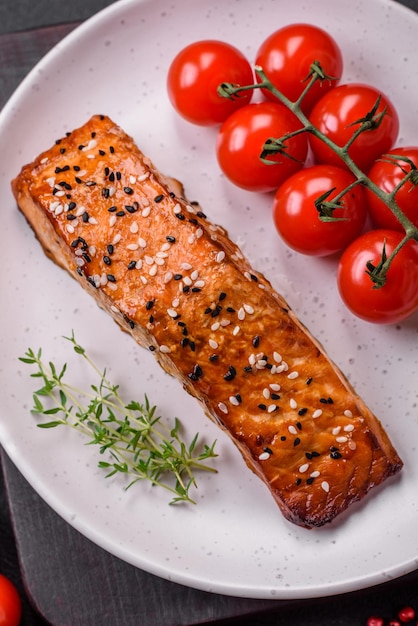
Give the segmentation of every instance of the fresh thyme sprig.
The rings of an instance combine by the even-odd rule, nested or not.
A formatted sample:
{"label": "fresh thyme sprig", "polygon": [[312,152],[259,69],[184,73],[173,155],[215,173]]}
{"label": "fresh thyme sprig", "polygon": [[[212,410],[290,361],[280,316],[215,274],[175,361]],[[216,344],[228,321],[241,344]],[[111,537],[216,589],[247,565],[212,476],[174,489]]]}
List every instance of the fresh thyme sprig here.
{"label": "fresh thyme sprig", "polygon": [[42,386],[34,392],[32,413],[54,418],[38,424],[41,429],[67,425],[89,437],[89,444],[99,444],[101,454],[109,453],[109,460],[99,462],[98,466],[108,471],[106,478],[119,473],[126,475],[130,480],[127,489],[140,480],[149,480],[154,486],[161,486],[173,494],[170,504],[182,502],[196,503],[190,495],[191,486],[196,487],[195,470],[217,472],[205,463],[218,455],[214,451],[216,440],[211,446],[203,445],[197,451],[198,433],[188,445],[181,438],[181,423],[176,417],[171,428],[161,423],[161,417],[156,416],[156,407],[151,405],[146,394],[143,403],[132,401],[127,403],[121,398],[118,385],[114,385],[107,378],[105,369],[102,373],[71,333],[71,337],[65,337],[72,345],[75,352],[85,360],[99,377],[99,384],[91,384],[88,391],[81,390],[63,381],[68,367],[66,363],[59,369],[52,361],[45,363],[42,358],[42,349],[35,351],[29,348],[19,360],[38,369],[30,377],[41,379]]}
{"label": "fresh thyme sprig", "polygon": [[[288,98],[272,84],[261,67],[255,66],[255,72],[259,81],[251,85],[239,86],[222,83],[218,90],[220,96],[232,98],[242,91],[259,89],[268,90],[284,105],[295,114],[303,127],[295,133],[305,132],[310,133],[318,138],[344,161],[356,178],[355,184],[361,184],[373,192],[379,199],[383,201],[401,224],[405,232],[403,239],[388,257],[383,249],[381,261],[375,266],[368,266],[366,270],[376,289],[384,286],[391,263],[402,247],[412,240],[418,241],[418,229],[401,210],[396,201],[396,194],[399,190],[408,180],[414,185],[418,185],[418,171],[415,165],[408,159],[400,156],[397,161],[403,173],[404,177],[393,191],[388,193],[379,188],[357,165],[349,155],[349,148],[359,135],[380,126],[386,111],[378,112],[380,97],[372,108],[365,116],[353,124],[357,126],[350,138],[344,146],[339,146],[313,125],[301,109],[301,105],[305,97],[316,82],[326,80],[333,81],[334,77],[328,76],[324,73],[319,63],[315,61],[311,66],[306,86],[297,100],[293,101]],[[294,133],[289,133],[279,138],[268,138],[262,150],[260,157],[264,163],[268,163],[268,157],[278,153],[288,157],[286,149],[287,143]],[[333,221],[337,219],[332,216],[332,210],[339,206],[339,201],[349,188],[339,194],[338,199],[334,198],[333,203],[326,203],[326,197],[319,197],[317,206],[319,219],[326,221]],[[406,162],[411,168],[408,173],[401,164]],[[395,160],[395,156],[387,155],[382,158]]]}

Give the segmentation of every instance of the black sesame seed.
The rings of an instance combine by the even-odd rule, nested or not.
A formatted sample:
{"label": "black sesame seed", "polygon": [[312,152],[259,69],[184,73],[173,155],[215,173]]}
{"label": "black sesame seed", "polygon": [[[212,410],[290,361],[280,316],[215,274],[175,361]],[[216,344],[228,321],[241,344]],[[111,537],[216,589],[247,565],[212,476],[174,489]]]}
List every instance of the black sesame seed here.
{"label": "black sesame seed", "polygon": [[189,342],[189,346],[192,351],[194,352],[195,350],[195,342],[191,340]]}
{"label": "black sesame seed", "polygon": [[201,288],[195,287],[194,287],[190,290],[194,293],[196,293],[201,292]]}
{"label": "black sesame seed", "polygon": [[209,358],[210,361],[213,362],[219,359],[219,356],[216,354],[212,354]]}
{"label": "black sesame seed", "polygon": [[146,304],[146,310],[151,310],[153,307],[155,302],[153,301],[155,300],[149,300]]}
{"label": "black sesame seed", "polygon": [[273,454],[273,452],[269,447],[265,447],[264,446],[263,451],[271,455]]}
{"label": "black sesame seed", "polygon": [[76,203],[74,202],[70,202],[68,206],[68,210],[71,211],[75,209],[76,207]]}
{"label": "black sesame seed", "polygon": [[155,197],[154,198],[154,202],[158,203],[162,201],[164,197],[164,195],[162,194],[160,194]]}
{"label": "black sesame seed", "polygon": [[305,452],[305,455],[308,460],[311,460],[312,458],[312,453],[308,452]]}
{"label": "black sesame seed", "polygon": [[173,279],[177,281],[181,280],[183,278],[182,274],[174,274]]}
{"label": "black sesame seed", "polygon": [[149,349],[151,352],[155,351],[156,348],[155,347],[151,345],[150,347],[149,345]]}
{"label": "black sesame seed", "polygon": [[201,211],[198,211],[197,214],[197,216],[201,218],[206,219],[207,216]]}
{"label": "black sesame seed", "polygon": [[184,293],[188,293],[190,290],[190,286],[186,285],[183,286],[183,291]]}
{"label": "black sesame seed", "polygon": [[87,211],[85,211],[82,215],[82,220],[84,223],[88,222],[89,218],[89,215]]}
{"label": "black sesame seed", "polygon": [[314,477],[309,477],[306,481],[307,484],[310,485],[314,482]]}
{"label": "black sesame seed", "polygon": [[109,176],[109,180],[110,182],[114,182],[115,178],[115,176],[114,172],[111,172]]}
{"label": "black sesame seed", "polygon": [[186,323],[182,321],[180,321],[179,323],[178,321],[178,326],[183,327],[187,326],[186,325]]}
{"label": "black sesame seed", "polygon": [[236,312],[234,308],[232,307],[227,307],[227,309],[226,310],[231,313],[235,313]]}
{"label": "black sesame seed", "polygon": [[128,212],[132,214],[138,211],[138,205],[136,204],[132,205],[126,205],[125,208]]}
{"label": "black sesame seed", "polygon": [[174,236],[166,236],[166,240],[171,243],[174,243],[176,240]]}
{"label": "black sesame seed", "polygon": [[182,338],[180,343],[182,347],[187,347],[185,346],[189,345],[189,339],[188,337],[184,337]]}
{"label": "black sesame seed", "polygon": [[295,439],[293,443],[294,448],[295,447],[299,445],[301,441],[299,437],[295,438]]}
{"label": "black sesame seed", "polygon": [[228,371],[224,376],[224,378],[226,381],[230,381],[234,379],[236,376],[236,369],[231,365],[230,364]]}
{"label": "black sesame seed", "polygon": [[112,154],[115,152],[113,151],[115,151],[113,146],[110,146],[109,149]]}
{"label": "black sesame seed", "polygon": [[312,457],[319,457],[320,455],[320,453],[316,451],[312,451],[311,454]]}
{"label": "black sesame seed", "polygon": [[116,174],[116,178],[119,182],[120,181],[122,176],[120,171],[117,171]]}
{"label": "black sesame seed", "polygon": [[67,214],[66,219],[70,221],[77,219],[75,215],[71,214]]}
{"label": "black sesame seed", "polygon": [[91,276],[88,276],[87,279],[90,284],[94,287],[97,288],[97,286],[94,280]]}
{"label": "black sesame seed", "polygon": [[281,441],[286,441],[286,436],[283,435],[280,437]]}
{"label": "black sesame seed", "polygon": [[116,279],[114,275],[112,274],[107,274],[107,278],[109,282],[115,283],[116,281]]}
{"label": "black sesame seed", "polygon": [[258,404],[258,408],[262,410],[266,410],[267,408],[265,404]]}
{"label": "black sesame seed", "polygon": [[104,171],[105,173],[106,178],[108,176],[109,176],[110,171],[109,167],[106,166]]}
{"label": "black sesame seed", "polygon": [[86,182],[86,186],[91,187],[95,186],[98,184],[94,181],[91,180]]}
{"label": "black sesame seed", "polygon": [[240,394],[236,394],[235,397],[239,403],[242,403],[242,398]]}
{"label": "black sesame seed", "polygon": [[113,254],[114,250],[114,246],[112,244],[108,244],[107,246],[107,250],[110,255]]}
{"label": "black sesame seed", "polygon": [[102,156],[106,155],[105,154],[105,151],[100,149],[99,151],[99,155]]}
{"label": "black sesame seed", "polygon": [[296,422],[296,427],[300,430],[302,430],[302,424],[300,422]]}
{"label": "black sesame seed", "polygon": [[248,365],[250,366],[246,366],[243,368],[245,372],[252,372],[252,366]]}
{"label": "black sesame seed", "polygon": [[152,324],[154,323],[154,317],[155,316],[151,315],[149,317],[149,323]]}
{"label": "black sesame seed", "polygon": [[279,394],[273,393],[272,392],[271,397],[274,400],[279,400],[281,396]]}
{"label": "black sesame seed", "polygon": [[116,212],[116,216],[121,217],[125,215],[125,211],[121,210],[120,210]]}
{"label": "black sesame seed", "polygon": [[301,408],[298,412],[298,415],[302,416],[306,414],[308,409],[304,407],[305,408]]}
{"label": "black sesame seed", "polygon": [[124,314],[124,319],[126,322],[130,327],[132,330],[135,326],[135,323],[129,318],[125,315]]}
{"label": "black sesame seed", "polygon": [[103,197],[107,199],[108,197],[109,199],[110,194],[110,190],[107,188],[103,188],[101,193]]}
{"label": "black sesame seed", "polygon": [[219,296],[219,301],[220,301],[224,300],[227,296],[228,295],[224,292],[221,292]]}
{"label": "black sesame seed", "polygon": [[330,456],[331,458],[336,460],[342,458],[342,454],[337,450],[339,449],[331,449]]}
{"label": "black sesame seed", "polygon": [[75,177],[75,180],[77,184],[81,184],[82,183],[82,179],[78,178],[80,177]]}
{"label": "black sesame seed", "polygon": [[83,252],[82,256],[85,260],[86,262],[90,263],[91,261],[91,257],[85,252]]}
{"label": "black sesame seed", "polygon": [[175,213],[175,215],[180,221],[184,221],[185,220],[185,216],[183,214],[179,213]]}
{"label": "black sesame seed", "polygon": [[259,346],[260,340],[260,336],[257,335],[253,337],[252,343],[255,348],[257,348]]}
{"label": "black sesame seed", "polygon": [[302,483],[302,479],[301,478],[297,478],[296,481],[296,485],[298,486]]}
{"label": "black sesame seed", "polygon": [[113,205],[114,206],[109,207],[107,210],[112,213],[117,211],[117,207]]}
{"label": "black sesame seed", "polygon": [[124,192],[128,195],[132,195],[133,193],[133,189],[130,187],[124,187]]}
{"label": "black sesame seed", "polygon": [[309,385],[312,383],[313,379],[312,377],[308,377],[307,381],[306,379],[306,384]]}
{"label": "black sesame seed", "polygon": [[137,261],[133,260],[128,264],[127,269],[130,270],[135,269],[136,267],[136,262]]}
{"label": "black sesame seed", "polygon": [[189,223],[190,223],[197,226],[199,222],[198,221],[197,219],[193,218],[189,218]]}
{"label": "black sesame seed", "polygon": [[319,401],[324,404],[333,404],[333,402],[332,398],[328,397],[329,398],[320,398],[320,400]]}
{"label": "black sesame seed", "polygon": [[105,255],[103,258],[103,262],[107,265],[111,265],[111,260],[109,256]]}
{"label": "black sesame seed", "polygon": [[250,274],[251,280],[255,281],[253,282],[258,282],[258,277],[254,274]]}

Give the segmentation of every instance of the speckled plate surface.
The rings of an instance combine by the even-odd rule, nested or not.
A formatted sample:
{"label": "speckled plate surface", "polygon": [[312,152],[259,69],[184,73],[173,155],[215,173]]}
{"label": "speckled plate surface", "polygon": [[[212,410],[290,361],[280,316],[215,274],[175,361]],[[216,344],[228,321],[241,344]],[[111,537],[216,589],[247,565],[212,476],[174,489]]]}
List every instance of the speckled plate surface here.
{"label": "speckled plate surface", "polygon": [[[173,581],[209,591],[258,598],[303,598],[340,593],[372,585],[414,570],[418,562],[418,418],[417,414],[418,348],[418,317],[398,327],[381,328],[356,320],[342,306],[335,287],[335,260],[308,260],[289,251],[277,237],[270,221],[270,196],[252,195],[233,187],[221,177],[214,156],[215,130],[194,127],[179,119],[170,108],[165,91],[165,75],[173,54],[188,42],[206,37],[224,38],[241,48],[251,60],[264,37],[281,24],[304,20],[327,27],[340,44],[345,58],[344,79],[368,81],[392,96],[401,118],[400,143],[418,143],[417,15],[388,0],[339,1],[337,13],[335,1],[233,0],[121,0],[78,28],[41,61],[16,92],[0,115],[2,243],[0,249],[2,320],[0,335],[0,442],[39,494],[67,521],[100,546],[132,564]],[[285,521],[264,485],[247,470],[234,446],[203,414],[197,403],[155,365],[151,354],[136,347],[64,272],[47,260],[14,203],[8,184],[24,163],[94,113],[106,113],[127,130],[161,170],[184,181],[189,197],[200,201],[210,218],[226,226],[256,267],[269,277],[311,331],[323,344],[381,420],[406,464],[401,476],[377,490],[333,524],[320,530],[305,531]],[[73,382],[83,382],[84,372],[74,365],[70,346],[61,338],[73,329],[80,341],[132,399],[146,392],[164,415],[181,417],[191,434],[199,431],[206,440],[218,439],[217,474],[200,477],[196,506],[169,507],[167,494],[141,484],[126,492],[120,479],[106,480],[97,466],[98,452],[70,429],[41,431],[29,411],[34,382],[18,359],[28,347],[43,347],[45,356],[60,362],[68,361]]]}

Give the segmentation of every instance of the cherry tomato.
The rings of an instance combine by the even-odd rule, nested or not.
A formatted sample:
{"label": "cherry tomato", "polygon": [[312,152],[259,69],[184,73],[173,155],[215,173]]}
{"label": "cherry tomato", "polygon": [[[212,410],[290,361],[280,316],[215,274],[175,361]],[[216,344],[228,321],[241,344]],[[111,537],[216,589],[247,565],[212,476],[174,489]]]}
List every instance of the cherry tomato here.
{"label": "cherry tomato", "polygon": [[238,110],[229,117],[221,127],[218,135],[216,149],[218,161],[221,169],[228,179],[241,188],[252,191],[264,192],[275,190],[290,175],[301,168],[307,156],[308,144],[306,133],[299,134],[286,141],[286,150],[290,157],[283,154],[278,154],[269,157],[270,164],[264,164],[260,158],[265,142],[270,138],[280,139],[287,133],[293,132],[301,128],[299,121],[284,105],[270,102],[252,103]]}
{"label": "cherry tomato", "polygon": [[[340,85],[331,90],[317,102],[310,114],[310,121],[327,137],[341,147],[345,145],[359,127],[358,121],[366,116],[374,107],[380,94],[381,100],[377,110],[377,115],[387,109],[386,113],[378,127],[361,133],[349,148],[349,154],[354,161],[361,170],[367,171],[380,156],[390,150],[397,138],[399,127],[399,120],[397,112],[388,98],[373,87],[355,83]],[[318,138],[311,135],[310,143],[316,162],[333,164],[343,166],[343,161],[327,146]]]}
{"label": "cherry tomato", "polygon": [[408,317],[418,310],[418,243],[411,240],[399,251],[391,265],[387,274],[385,286],[378,288],[374,288],[374,284],[366,273],[366,265],[370,260],[375,266],[380,262],[384,241],[388,257],[404,236],[401,232],[384,229],[368,231],[349,245],[343,253],[340,259],[337,278],[339,291],[343,301],[354,314],[366,321],[383,324],[391,324],[400,322]]}
{"label": "cherry tomato", "polygon": [[22,610],[20,597],[16,588],[8,578],[0,574],[0,626],[18,626],[20,622]]}
{"label": "cherry tomato", "polygon": [[[306,87],[311,66],[314,61],[318,61],[325,73],[329,76],[338,79],[334,81],[327,80],[317,82],[304,98],[302,108],[305,112],[309,111],[319,98],[337,84],[343,70],[343,59],[340,49],[332,37],[325,31],[314,25],[297,23],[285,26],[271,34],[261,45],[256,55],[256,65],[260,65],[273,85],[292,101],[296,101]],[[267,90],[263,90],[264,95],[271,100],[276,98]]]}
{"label": "cherry tomato", "polygon": [[[402,158],[393,160],[389,160],[386,156],[381,160],[376,161],[369,171],[368,176],[380,189],[387,193],[391,193],[411,169],[411,165],[402,159],[407,158],[418,168],[418,147],[414,146],[394,148],[387,154]],[[369,211],[373,224],[378,228],[386,228],[403,231],[403,227],[384,202],[377,197],[375,193],[370,190],[366,190],[366,195],[369,207]],[[396,201],[399,207],[415,226],[418,227],[418,186],[408,181],[396,193]]]}
{"label": "cherry tomato", "polygon": [[304,254],[315,256],[323,256],[332,254],[343,249],[354,239],[360,235],[366,218],[367,212],[364,189],[358,184],[340,199],[341,206],[332,212],[332,218],[344,218],[339,221],[327,222],[320,219],[318,210],[315,205],[315,201],[325,193],[334,189],[326,199],[327,203],[332,201],[336,195],[346,189],[356,179],[350,173],[343,169],[330,165],[315,165],[295,173],[282,184],[276,193],[273,206],[273,216],[276,227],[280,235],[288,246]]}
{"label": "cherry tomato", "polygon": [[190,44],[180,51],[172,62],[168,70],[167,83],[168,96],[173,106],[180,115],[190,122],[200,125],[213,125],[222,123],[233,111],[249,103],[253,94],[251,90],[243,92],[232,99],[221,97],[217,91],[219,85],[224,82],[242,86],[254,83],[252,68],[246,58],[236,47],[224,42],[215,40],[204,40]]}

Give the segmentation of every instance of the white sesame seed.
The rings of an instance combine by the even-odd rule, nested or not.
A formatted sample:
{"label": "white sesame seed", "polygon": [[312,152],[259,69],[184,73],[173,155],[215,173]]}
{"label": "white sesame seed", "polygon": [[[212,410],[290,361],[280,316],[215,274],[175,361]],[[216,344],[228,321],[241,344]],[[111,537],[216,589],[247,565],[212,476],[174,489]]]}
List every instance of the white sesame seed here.
{"label": "white sesame seed", "polygon": [[[105,286],[108,282],[107,275],[104,273],[102,273],[100,281],[101,286]],[[113,310],[112,308],[111,306],[111,310]],[[116,310],[117,312],[117,309]]]}
{"label": "white sesame seed", "polygon": [[205,281],[203,280],[200,280],[196,281],[194,286],[197,288],[203,288],[205,285]]}
{"label": "white sesame seed", "polygon": [[313,478],[318,478],[316,477],[320,476],[320,471],[316,470],[312,472],[311,471],[310,477]]}
{"label": "white sesame seed", "polygon": [[161,247],[161,252],[166,252],[171,249],[171,245],[168,241],[167,243],[164,243]]}
{"label": "white sesame seed", "polygon": [[245,319],[245,311],[243,307],[241,307],[238,311],[238,318],[241,322],[242,321]]}
{"label": "white sesame seed", "polygon": [[298,432],[295,426],[291,425],[289,425],[288,428],[289,433],[292,434],[296,435]]}
{"label": "white sesame seed", "polygon": [[137,269],[141,269],[143,265],[143,263],[142,259],[138,259],[136,262],[136,267]]}
{"label": "white sesame seed", "polygon": [[115,225],[117,219],[115,215],[112,215],[109,220],[109,226],[112,227]]}
{"label": "white sesame seed", "polygon": [[354,441],[350,439],[348,443],[348,446],[351,450],[355,450],[357,446],[356,445],[355,441]]}
{"label": "white sesame seed", "polygon": [[244,309],[246,313],[250,314],[254,314],[254,309],[251,305],[245,304],[244,305]]}
{"label": "white sesame seed", "polygon": [[332,429],[332,433],[335,437],[336,436],[340,433],[341,429],[341,426],[338,426]]}
{"label": "white sesame seed", "polygon": [[261,461],[268,460],[270,458],[270,454],[268,452],[264,452],[260,454],[258,458]]}
{"label": "white sesame seed", "polygon": [[152,265],[149,271],[149,275],[151,276],[155,276],[157,272],[158,268],[157,264],[153,264],[155,265]]}
{"label": "white sesame seed", "polygon": [[117,233],[114,237],[112,241],[112,244],[115,245],[121,241],[122,237],[120,233]]}
{"label": "white sesame seed", "polygon": [[297,407],[297,403],[294,398],[291,398],[289,403],[291,408],[294,409],[298,408]]}
{"label": "white sesame seed", "polygon": [[54,188],[55,184],[55,177],[50,177],[46,179],[46,181],[51,188]]}
{"label": "white sesame seed", "polygon": [[353,424],[349,424],[345,426],[344,427],[344,431],[347,432],[352,432],[354,430],[354,426]]}
{"label": "white sesame seed", "polygon": [[82,151],[85,152],[94,149],[96,146],[97,148],[97,140],[93,139],[91,139],[87,145],[82,148]]}
{"label": "white sesame seed", "polygon": [[147,264],[149,265],[153,265],[154,263],[154,259],[153,257],[149,255],[145,255],[144,259]]}
{"label": "white sesame seed", "polygon": [[164,282],[167,283],[173,278],[173,276],[172,272],[167,272],[164,277]]}
{"label": "white sesame seed", "polygon": [[112,197],[116,192],[116,188],[117,187],[113,186],[109,188],[109,197]]}
{"label": "white sesame seed", "polygon": [[220,323],[218,322],[216,322],[211,325],[211,330],[214,331],[218,330],[220,327]]}
{"label": "white sesame seed", "polygon": [[203,235],[203,231],[200,227],[198,230],[197,228],[196,234],[196,238],[198,239],[202,237]]}
{"label": "white sesame seed", "polygon": [[149,178],[150,173],[148,171],[137,178],[138,183],[139,182],[142,182]]}
{"label": "white sesame seed", "polygon": [[133,251],[138,249],[139,247],[139,245],[135,243],[130,243],[132,244],[128,244],[126,247],[128,250],[132,250]]}
{"label": "white sesame seed", "polygon": [[111,305],[110,308],[111,311],[115,313],[119,313],[119,311],[115,305]]}
{"label": "white sesame seed", "polygon": [[322,489],[327,493],[329,492],[330,488],[329,483],[326,481],[322,481],[321,486]]}
{"label": "white sesame seed", "polygon": [[94,225],[98,224],[98,222],[95,217],[89,217],[88,222],[89,224]]}
{"label": "white sesame seed", "polygon": [[195,240],[195,234],[193,233],[191,234],[190,234],[188,238],[188,242],[189,244],[193,244]]}
{"label": "white sesame seed", "polygon": [[353,415],[351,410],[345,410],[344,412],[344,416],[351,418]]}
{"label": "white sesame seed", "polygon": [[179,306],[180,302],[179,298],[175,298],[172,302],[172,306],[173,308],[177,308]]}
{"label": "white sesame seed", "polygon": [[314,419],[320,417],[322,415],[322,411],[321,409],[317,409],[313,412],[312,416]]}
{"label": "white sesame seed", "polygon": [[236,336],[240,331],[240,326],[236,325],[233,330],[233,335]]}
{"label": "white sesame seed", "polygon": [[117,285],[114,283],[109,282],[108,281],[107,286],[110,290],[115,291],[117,290]]}
{"label": "white sesame seed", "polygon": [[348,441],[348,438],[344,436],[339,436],[335,438],[338,443],[344,443]]}
{"label": "white sesame seed", "polygon": [[140,277],[141,282],[145,285],[149,282],[148,281],[146,277],[142,275]]}
{"label": "white sesame seed", "polygon": [[211,339],[209,339],[209,345],[212,349],[216,349],[218,348],[218,344],[215,340]]}
{"label": "white sesame seed", "polygon": [[177,214],[181,213],[182,208],[180,204],[178,203],[176,203],[173,209],[174,213]]}
{"label": "white sesame seed", "polygon": [[54,212],[56,216],[61,215],[59,214],[63,213],[64,209],[63,205],[61,203],[55,210]]}
{"label": "white sesame seed", "polygon": [[43,164],[47,163],[49,159],[47,158],[49,157],[46,157],[42,158],[40,162]]}
{"label": "white sesame seed", "polygon": [[50,203],[49,208],[50,211],[53,212],[60,206],[60,202],[59,201],[55,201]]}
{"label": "white sesame seed", "polygon": [[81,257],[76,257],[75,261],[77,266],[80,267],[84,266],[85,262],[85,260]]}
{"label": "white sesame seed", "polygon": [[138,233],[139,227],[137,222],[133,222],[130,227],[130,232],[134,234]]}
{"label": "white sesame seed", "polygon": [[164,258],[156,257],[155,259],[155,263],[159,266],[161,266],[165,264],[165,260]]}
{"label": "white sesame seed", "polygon": [[150,206],[143,208],[143,210],[141,212],[142,217],[146,218],[147,217],[150,215],[151,210],[151,206]]}
{"label": "white sesame seed", "polygon": [[263,359],[261,359],[256,362],[256,368],[259,369],[264,369],[266,367],[267,363],[267,361]]}
{"label": "white sesame seed", "polygon": [[190,286],[194,283],[193,282],[189,276],[185,276],[183,279],[184,284],[188,285],[186,286]]}
{"label": "white sesame seed", "polygon": [[166,354],[171,352],[170,348],[166,345],[162,344],[159,348],[159,351]]}
{"label": "white sesame seed", "polygon": [[299,374],[297,371],[292,371],[292,372],[288,374],[288,379],[294,379],[298,378]]}
{"label": "white sesame seed", "polygon": [[177,317],[178,314],[176,310],[171,308],[166,310],[169,316],[173,318]]}
{"label": "white sesame seed", "polygon": [[272,383],[269,385],[272,391],[279,391],[281,387],[279,384],[275,383]]}
{"label": "white sesame seed", "polygon": [[218,407],[223,413],[227,414],[228,413],[228,409],[225,403],[221,402],[218,403]]}
{"label": "white sesame seed", "polygon": [[216,261],[219,263],[220,263],[225,259],[225,255],[226,256],[224,251],[221,251],[217,253],[216,257]]}
{"label": "white sesame seed", "polygon": [[270,404],[268,407],[268,413],[271,413],[277,410],[277,405],[275,404]]}
{"label": "white sesame seed", "polygon": [[270,390],[268,388],[264,388],[263,391],[263,395],[265,399],[269,399],[271,394],[270,395]]}
{"label": "white sesame seed", "polygon": [[282,357],[278,352],[274,351],[273,354],[273,358],[275,362],[280,363],[282,361]]}
{"label": "white sesame seed", "polygon": [[190,275],[190,279],[193,281],[196,281],[198,278],[199,274],[198,270],[194,270]]}
{"label": "white sesame seed", "polygon": [[192,269],[192,265],[189,263],[186,262],[182,263],[180,267],[182,268],[180,269],[187,270],[185,271],[190,270]]}
{"label": "white sesame seed", "polygon": [[141,248],[145,248],[147,245],[147,243],[145,239],[141,237],[138,239],[138,243]]}
{"label": "white sesame seed", "polygon": [[231,321],[226,319],[222,319],[220,323],[222,327],[225,327],[231,324]]}
{"label": "white sesame seed", "polygon": [[135,184],[136,182],[136,177],[132,175],[130,175],[129,180],[129,181],[131,184]]}
{"label": "white sesame seed", "polygon": [[299,472],[302,473],[306,472],[308,470],[309,466],[309,464],[307,463],[303,464],[299,467]]}
{"label": "white sesame seed", "polygon": [[230,403],[235,406],[238,406],[239,404],[239,403],[238,399],[234,396],[230,396],[229,399]]}
{"label": "white sesame seed", "polygon": [[256,360],[256,356],[253,352],[248,358],[249,364],[253,366],[254,365],[255,365]]}
{"label": "white sesame seed", "polygon": [[68,224],[67,223],[66,228],[67,232],[71,234],[73,234],[75,231],[74,227],[72,225]]}

